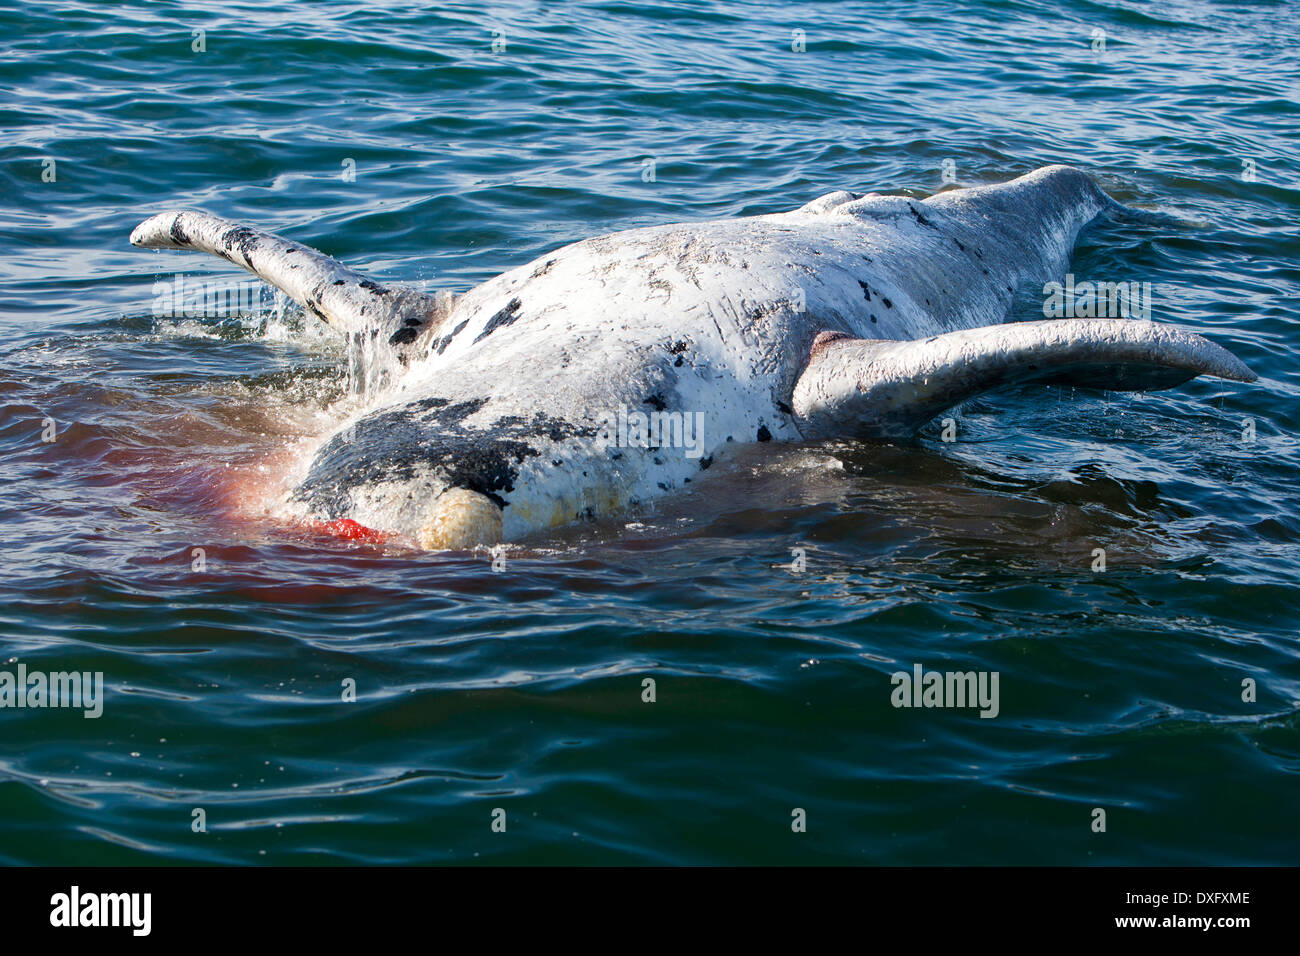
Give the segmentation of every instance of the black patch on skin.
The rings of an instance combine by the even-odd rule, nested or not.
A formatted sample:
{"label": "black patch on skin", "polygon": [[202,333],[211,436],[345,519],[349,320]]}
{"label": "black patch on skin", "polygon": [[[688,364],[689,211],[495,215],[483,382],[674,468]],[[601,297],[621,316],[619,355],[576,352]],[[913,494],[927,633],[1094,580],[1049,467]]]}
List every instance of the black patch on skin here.
{"label": "black patch on skin", "polygon": [[672,343],[667,346],[667,349],[670,353],[675,355],[684,352],[689,347],[687,343],[679,340],[679,341]]}
{"label": "black patch on skin", "polygon": [[768,442],[772,440],[771,434],[766,425],[760,425],[757,434],[757,442]]}
{"label": "black patch on skin", "polygon": [[881,299],[886,308],[892,308],[892,304],[891,300],[886,297],[882,296]]}
{"label": "black patch on skin", "polygon": [[323,313],[321,306],[321,296],[324,290],[324,284],[322,283],[305,296],[305,306],[306,310],[323,321],[328,321]]}
{"label": "black patch on skin", "polygon": [[169,236],[175,242],[181,245],[186,246],[190,244],[188,235],[180,224],[179,217],[175,217],[169,230]]}
{"label": "black patch on skin", "polygon": [[772,315],[779,313],[782,308],[782,304],[775,304],[745,309],[745,316],[748,322],[752,324]]}
{"label": "black patch on skin", "polygon": [[871,297],[869,287],[867,282],[858,279],[859,284],[864,292],[864,296],[866,301],[870,301]]}
{"label": "black patch on skin", "polygon": [[375,483],[413,479],[423,465],[450,488],[459,487],[482,493],[504,508],[508,503],[501,493],[512,492],[521,462],[541,454],[532,444],[541,435],[555,442],[570,437],[592,437],[597,430],[589,426],[579,426],[538,413],[530,420],[519,416],[506,416],[483,428],[465,428],[463,421],[486,406],[488,398],[452,403],[444,398],[428,398],[363,418],[354,428],[332,438],[318,452],[306,478],[292,493],[292,499],[307,503],[313,512],[331,519],[347,517],[356,490]]}
{"label": "black patch on skin", "polygon": [[699,465],[701,470],[707,470],[713,463],[713,456],[708,456],[701,459]]}
{"label": "black patch on skin", "polygon": [[779,411],[787,415],[792,415],[793,411],[792,407],[783,401],[777,401],[775,404]]}
{"label": "black patch on skin", "polygon": [[250,261],[250,250],[256,246],[258,240],[256,235],[250,228],[242,226],[235,226],[225,232],[221,238],[221,244],[228,249],[235,250],[237,249],[246,262]]}
{"label": "black patch on skin", "polygon": [[961,251],[965,253],[967,250],[963,243],[959,239],[954,238],[953,240],[959,249]]}
{"label": "black patch on skin", "polygon": [[547,274],[556,261],[555,259],[550,259],[537,269],[535,270],[530,278],[535,278]]}
{"label": "black patch on skin", "polygon": [[873,324],[877,323],[877,316],[873,314],[870,315],[870,320]]}
{"label": "black patch on skin", "polygon": [[909,209],[911,213],[916,219],[920,225],[933,228],[933,223],[917,210],[914,205],[909,204]]}
{"label": "black patch on skin", "polygon": [[416,326],[413,327],[409,325],[399,329],[389,338],[389,345],[406,345],[415,341],[419,333],[419,320],[415,320]]}
{"label": "black patch on skin", "polygon": [[656,393],[643,400],[643,404],[649,405],[657,411],[664,411],[667,407],[667,403],[661,394]]}
{"label": "black patch on skin", "polygon": [[368,279],[363,279],[358,284],[360,287],[377,295],[388,295],[391,290],[376,283]]}
{"label": "black patch on skin", "polygon": [[456,326],[452,332],[440,339],[436,347],[437,354],[442,354],[455,336],[463,331],[469,320],[465,319]]}
{"label": "black patch on skin", "polygon": [[474,341],[476,343],[484,338],[500,327],[510,325],[518,318],[522,303],[518,298],[512,298],[504,307],[491,317]]}
{"label": "black patch on skin", "polygon": [[575,435],[589,437],[596,434],[596,429],[588,426],[573,426],[567,422],[538,413],[531,420],[518,416],[506,416],[499,419],[494,423],[494,427],[517,427],[525,430],[532,437],[543,436],[556,443]]}
{"label": "black patch on skin", "polygon": [[345,280],[340,279],[333,282],[332,285],[335,286],[341,286],[345,284]]}

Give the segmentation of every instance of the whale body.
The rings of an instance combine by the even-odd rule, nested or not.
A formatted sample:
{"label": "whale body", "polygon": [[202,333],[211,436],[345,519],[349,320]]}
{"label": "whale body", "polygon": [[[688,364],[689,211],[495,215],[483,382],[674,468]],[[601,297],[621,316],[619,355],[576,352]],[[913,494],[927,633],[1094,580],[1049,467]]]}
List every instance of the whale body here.
{"label": "whale body", "polygon": [[373,282],[321,253],[271,234],[196,211],[167,212],[147,219],[130,236],[139,247],[199,249],[221,256],[281,288],[308,312],[343,332],[391,351],[401,370],[377,408],[323,440],[305,477],[284,502],[293,514],[319,521],[347,520],[439,550],[519,540],[549,528],[621,513],[682,488],[740,445],[759,442],[908,436],[936,415],[993,388],[1036,381],[1121,390],[1166,389],[1202,373],[1245,382],[1256,378],[1233,354],[1193,333],[1150,321],[1084,318],[1006,323],[1016,292],[1062,275],[1079,231],[1100,214],[1122,210],[1085,172],[1054,165],[1002,184],[951,190],[924,200],[838,191],[786,213],[636,229],[582,241],[555,250],[452,299]]}

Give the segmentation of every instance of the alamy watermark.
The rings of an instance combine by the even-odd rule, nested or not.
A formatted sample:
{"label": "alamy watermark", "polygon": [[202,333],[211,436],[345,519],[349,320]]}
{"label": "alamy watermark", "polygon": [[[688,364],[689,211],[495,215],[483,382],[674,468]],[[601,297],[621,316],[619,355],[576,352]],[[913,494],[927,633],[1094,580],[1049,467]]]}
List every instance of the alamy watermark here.
{"label": "alamy watermark", "polygon": [[115,893],[82,892],[79,886],[72,885],[68,893],[56,893],[50,897],[51,911],[49,921],[51,926],[59,928],[98,927],[116,927],[129,928],[136,937],[148,936],[151,931],[151,912],[152,894],[147,892]]}
{"label": "alamy watermark", "polygon": [[891,696],[891,704],[896,708],[980,708],[980,718],[995,718],[1000,711],[999,690],[1000,672],[975,671],[959,672],[925,671],[920,663],[916,663],[912,672],[898,671],[891,675],[891,682],[894,686]]}
{"label": "alamy watermark", "polygon": [[1042,311],[1045,318],[1133,318],[1150,320],[1152,291],[1150,282],[1097,282],[1085,281],[1076,283],[1074,274],[1065,275],[1065,283],[1049,281],[1042,287],[1045,298]]}
{"label": "alamy watermark", "polygon": [[18,663],[16,671],[0,670],[0,708],[63,708],[82,709],[84,718],[99,718],[103,711],[103,672],[28,671],[26,664]]}
{"label": "alamy watermark", "polygon": [[617,410],[602,413],[596,418],[601,427],[595,440],[600,448],[682,448],[686,458],[697,459],[702,456],[704,448],[704,412],[661,411],[643,412],[637,410],[629,411],[625,405],[620,405]]}
{"label": "alamy watermark", "polygon": [[236,280],[215,280],[197,279],[177,273],[171,281],[155,280],[152,289],[154,300],[151,313],[158,318],[257,316],[266,311],[263,301],[264,284],[258,279]]}

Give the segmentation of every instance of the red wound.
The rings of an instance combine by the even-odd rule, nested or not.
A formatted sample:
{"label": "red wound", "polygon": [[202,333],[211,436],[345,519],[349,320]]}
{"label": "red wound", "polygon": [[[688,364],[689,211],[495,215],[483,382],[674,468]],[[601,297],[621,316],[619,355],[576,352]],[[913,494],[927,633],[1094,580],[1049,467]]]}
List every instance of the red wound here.
{"label": "red wound", "polygon": [[313,522],[311,525],[314,529],[345,540],[377,544],[381,544],[389,539],[392,535],[366,527],[351,519],[337,519],[332,521],[322,522]]}

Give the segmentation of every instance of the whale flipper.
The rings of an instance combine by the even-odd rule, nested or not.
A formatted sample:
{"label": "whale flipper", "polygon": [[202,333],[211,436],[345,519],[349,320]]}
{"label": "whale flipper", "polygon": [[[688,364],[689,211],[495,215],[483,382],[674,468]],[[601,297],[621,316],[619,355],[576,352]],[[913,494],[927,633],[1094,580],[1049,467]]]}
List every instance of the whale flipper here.
{"label": "whale flipper", "polygon": [[377,330],[394,346],[408,345],[441,322],[451,303],[406,287],[384,287],[318,251],[276,235],[198,211],[184,210],[155,215],[141,223],[130,235],[131,244],[147,248],[190,249],[212,253],[248,271],[281,290],[310,313],[348,335]]}
{"label": "whale flipper", "polygon": [[1171,387],[1202,374],[1243,382],[1255,381],[1256,375],[1231,353],[1202,337],[1171,326],[1145,321],[1117,319],[1062,319],[998,325],[958,331],[914,341],[859,339],[828,331],[818,335],[793,394],[793,407],[801,433],[806,437],[905,437],[945,410],[988,391],[1007,385],[1038,382],[1123,391],[1157,390]]}

